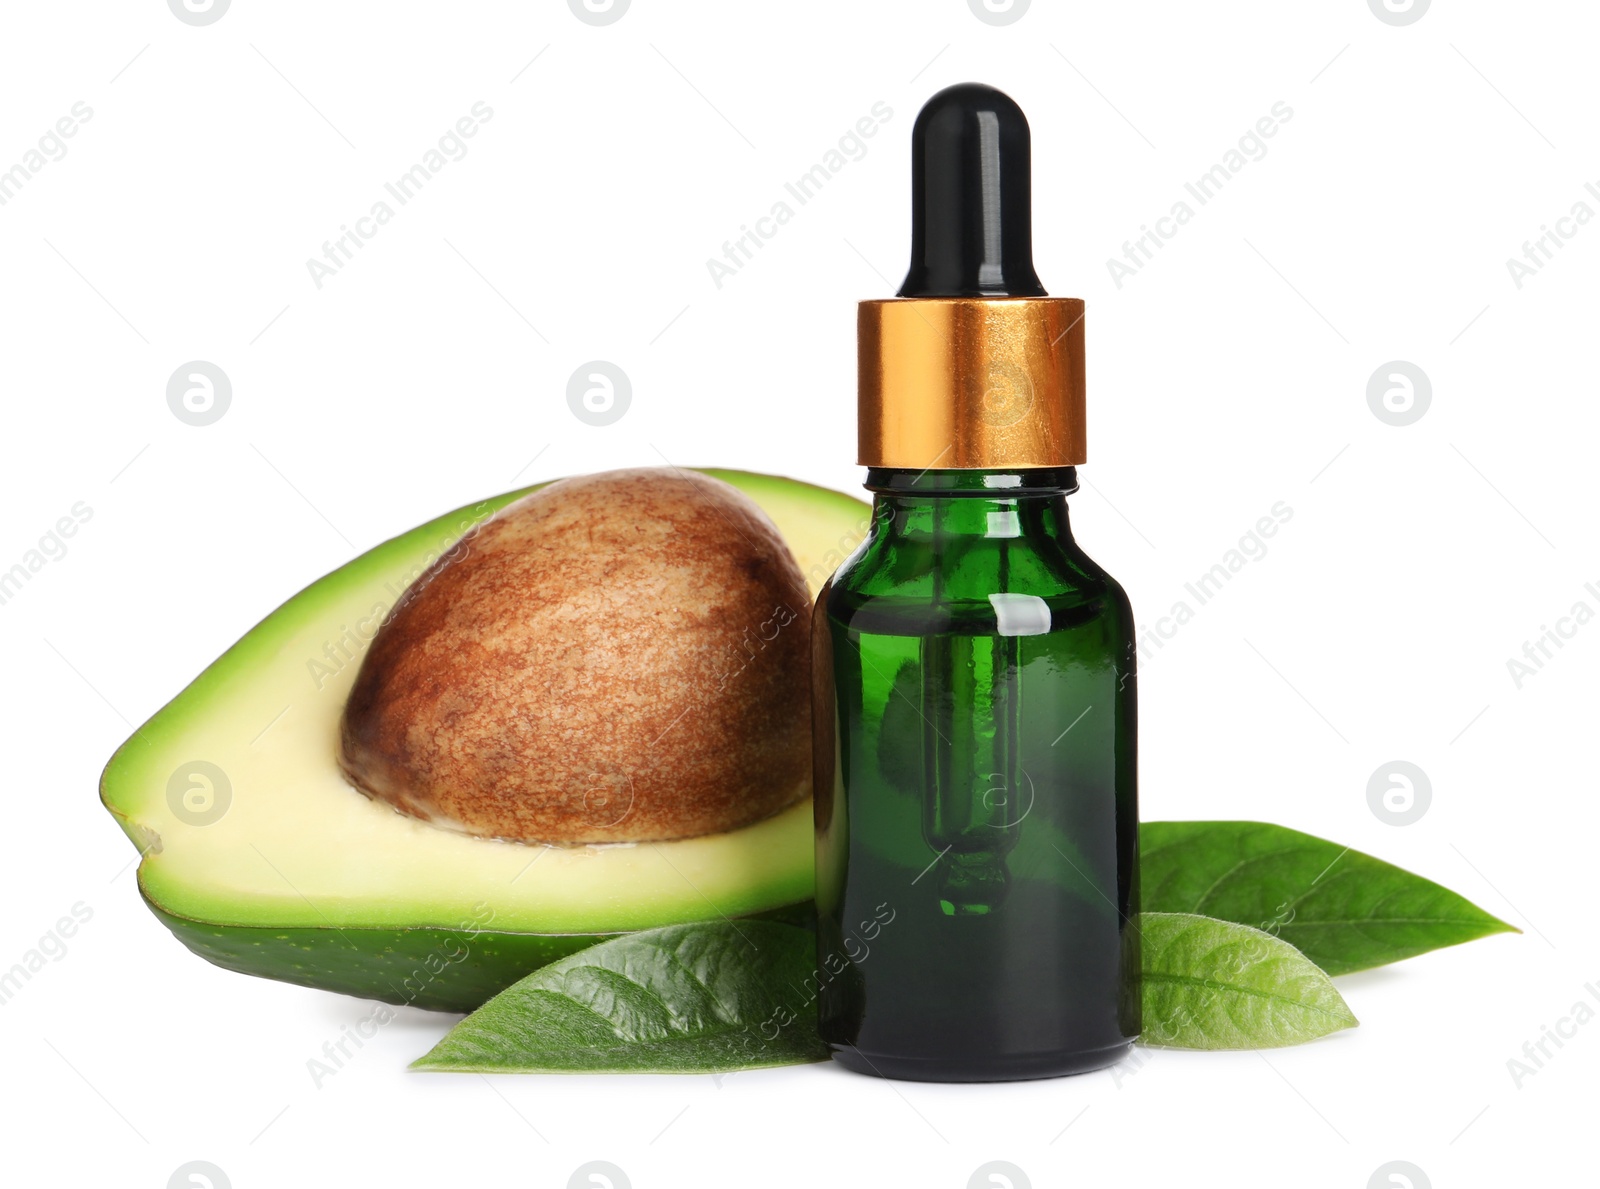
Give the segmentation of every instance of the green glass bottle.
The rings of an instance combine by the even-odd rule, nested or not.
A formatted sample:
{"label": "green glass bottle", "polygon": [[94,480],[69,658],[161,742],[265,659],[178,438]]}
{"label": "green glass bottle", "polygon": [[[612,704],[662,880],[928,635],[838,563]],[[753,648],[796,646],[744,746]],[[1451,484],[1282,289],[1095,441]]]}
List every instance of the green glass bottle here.
{"label": "green glass bottle", "polygon": [[863,1073],[920,1080],[977,1081],[1051,1076],[1102,1067],[1121,1056],[1138,1032],[1136,733],[1133,619],[1125,593],[1072,540],[1066,504],[1083,451],[1082,302],[1046,297],[1033,274],[1028,236],[1028,126],[1018,107],[998,91],[970,84],[940,92],[921,112],[913,136],[915,208],[913,268],[898,300],[861,305],[861,453],[875,505],[870,535],[821,592],[812,620],[820,1026],[838,1061]]}

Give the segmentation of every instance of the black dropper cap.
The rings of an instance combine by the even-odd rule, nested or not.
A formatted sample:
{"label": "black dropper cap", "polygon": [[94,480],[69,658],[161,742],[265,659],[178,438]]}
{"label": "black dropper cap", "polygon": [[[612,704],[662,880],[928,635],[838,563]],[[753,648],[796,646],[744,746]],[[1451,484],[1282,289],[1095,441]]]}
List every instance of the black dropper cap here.
{"label": "black dropper cap", "polygon": [[1047,296],[1032,264],[1030,132],[1021,108],[1003,92],[983,84],[962,83],[938,92],[921,108],[912,132],[913,207],[911,268],[897,296],[909,298],[1013,296]]}

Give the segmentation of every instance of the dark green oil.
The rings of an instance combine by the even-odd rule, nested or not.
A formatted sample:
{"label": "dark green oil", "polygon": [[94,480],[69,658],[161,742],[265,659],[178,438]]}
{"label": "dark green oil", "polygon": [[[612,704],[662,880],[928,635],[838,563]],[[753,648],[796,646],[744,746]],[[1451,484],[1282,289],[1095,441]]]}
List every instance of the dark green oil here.
{"label": "dark green oil", "polygon": [[1131,613],[1124,592],[1072,542],[1064,495],[1075,486],[1071,469],[1015,473],[871,471],[867,485],[876,493],[873,531],[819,597],[813,621],[821,1032],[842,1062],[862,1072],[926,1080],[994,1080],[1050,1076],[1101,1067],[1117,1059],[1138,1031],[1138,951],[1131,920],[1137,901],[1135,694]]}

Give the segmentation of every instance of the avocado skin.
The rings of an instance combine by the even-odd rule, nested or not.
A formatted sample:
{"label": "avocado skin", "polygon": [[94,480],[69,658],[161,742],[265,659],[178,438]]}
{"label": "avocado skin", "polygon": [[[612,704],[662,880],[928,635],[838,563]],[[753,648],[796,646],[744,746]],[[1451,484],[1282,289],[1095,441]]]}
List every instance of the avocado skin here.
{"label": "avocado skin", "polygon": [[[401,929],[276,928],[219,924],[171,914],[144,894],[146,905],[189,950],[219,967],[236,972],[396,1005],[459,1013],[468,1013],[534,970],[621,933],[537,934],[421,927]],[[757,913],[745,919],[776,921],[814,929],[813,902],[807,901]]]}

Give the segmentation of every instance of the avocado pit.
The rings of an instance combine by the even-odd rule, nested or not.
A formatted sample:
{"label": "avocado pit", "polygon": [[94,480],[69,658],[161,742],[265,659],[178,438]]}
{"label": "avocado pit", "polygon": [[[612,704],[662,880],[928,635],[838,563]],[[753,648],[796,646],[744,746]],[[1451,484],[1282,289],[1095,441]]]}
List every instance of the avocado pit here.
{"label": "avocado pit", "polygon": [[526,842],[569,844],[659,841],[724,832],[766,818],[809,794],[809,594],[798,566],[775,526],[751,499],[719,479],[673,468],[642,468],[564,479],[509,505],[485,522],[417,579],[379,630],[364,659],[342,716],[339,763],[359,790],[417,818],[470,834]]}

